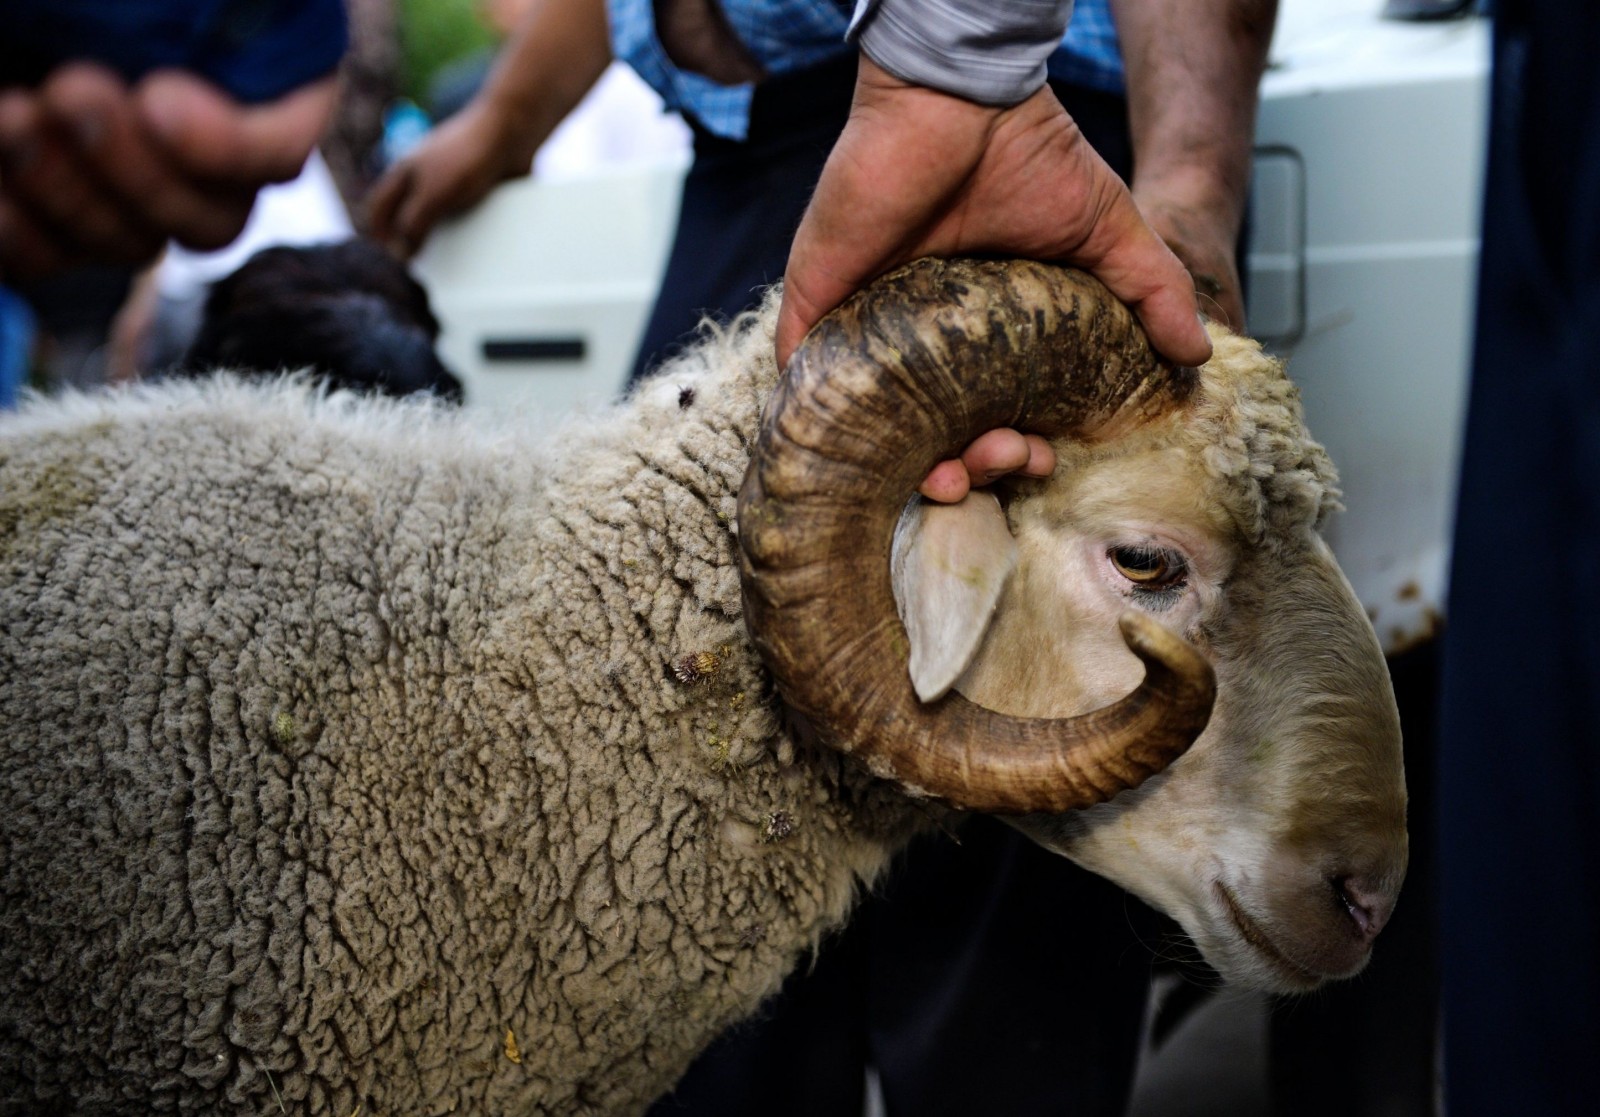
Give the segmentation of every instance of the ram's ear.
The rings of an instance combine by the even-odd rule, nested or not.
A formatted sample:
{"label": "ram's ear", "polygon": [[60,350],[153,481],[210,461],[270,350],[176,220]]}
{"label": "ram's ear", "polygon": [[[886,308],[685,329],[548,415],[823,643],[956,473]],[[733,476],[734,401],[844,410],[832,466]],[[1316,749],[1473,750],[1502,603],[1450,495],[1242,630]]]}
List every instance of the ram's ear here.
{"label": "ram's ear", "polygon": [[1006,581],[1016,565],[1017,548],[998,500],[989,492],[973,492],[957,504],[939,504],[916,498],[905,508],[895,534],[892,557],[892,581],[898,608],[910,640],[910,672],[917,696],[926,703],[942,696],[965,670],[982,640]]}

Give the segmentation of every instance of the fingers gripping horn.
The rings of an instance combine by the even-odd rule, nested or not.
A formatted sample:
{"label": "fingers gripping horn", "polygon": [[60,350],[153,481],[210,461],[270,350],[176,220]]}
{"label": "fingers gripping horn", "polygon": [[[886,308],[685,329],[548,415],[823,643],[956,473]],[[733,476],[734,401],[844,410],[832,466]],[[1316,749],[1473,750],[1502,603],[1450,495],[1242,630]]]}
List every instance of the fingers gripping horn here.
{"label": "fingers gripping horn", "polygon": [[1103,801],[1167,766],[1203,731],[1215,696],[1211,667],[1192,646],[1139,613],[1123,617],[1123,636],[1147,669],[1143,684],[1116,704],[1070,719],[1034,719],[1003,716],[952,693],[927,706],[917,700],[907,671],[908,641],[893,600],[889,558],[895,524],[906,501],[935,462],[955,456],[979,433],[1006,425],[1051,436],[1103,441],[1169,410],[1193,392],[1196,376],[1155,356],[1132,314],[1097,281],[1080,272],[1032,262],[921,260],[875,282],[821,322],[798,350],[769,406],[738,501],[744,604],[748,627],[786,702],[808,720],[826,743],[859,757],[878,775],[963,808],[999,813],[1069,810]]}

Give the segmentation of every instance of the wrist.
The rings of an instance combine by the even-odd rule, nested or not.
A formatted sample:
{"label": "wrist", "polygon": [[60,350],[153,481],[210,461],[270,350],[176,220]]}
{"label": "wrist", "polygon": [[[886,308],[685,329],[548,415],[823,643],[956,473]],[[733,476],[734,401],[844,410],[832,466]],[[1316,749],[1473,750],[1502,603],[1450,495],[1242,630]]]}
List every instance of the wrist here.
{"label": "wrist", "polygon": [[1136,168],[1130,190],[1140,210],[1149,213],[1165,210],[1181,210],[1199,217],[1228,239],[1236,236],[1241,224],[1248,187],[1247,171],[1231,175],[1213,164],[1182,164],[1150,169],[1140,166]]}
{"label": "wrist", "polygon": [[972,101],[963,97],[905,79],[888,70],[864,53],[860,57],[852,114],[894,113],[891,117],[902,130],[910,132],[936,128],[942,136],[984,135],[1005,109]]}
{"label": "wrist", "polygon": [[486,89],[481,97],[461,111],[472,114],[471,126],[478,135],[477,142],[488,155],[490,163],[498,169],[500,179],[509,179],[529,174],[535,153],[552,126],[541,130],[535,107],[525,99],[496,90]]}

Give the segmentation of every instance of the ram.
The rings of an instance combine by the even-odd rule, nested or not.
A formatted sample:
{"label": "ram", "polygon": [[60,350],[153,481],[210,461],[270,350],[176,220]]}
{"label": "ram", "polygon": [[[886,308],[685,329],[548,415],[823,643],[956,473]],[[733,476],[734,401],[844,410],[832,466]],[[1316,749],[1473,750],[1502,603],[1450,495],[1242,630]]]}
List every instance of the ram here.
{"label": "ram", "polygon": [[[431,405],[319,395],[302,383],[199,382],[36,404],[0,429],[0,1094],[26,1111],[255,1113],[640,1112],[714,1035],[759,1006],[913,835],[968,809],[991,811],[1167,910],[1224,975],[1270,989],[1304,989],[1360,968],[1396,896],[1406,856],[1398,723],[1376,639],[1314,528],[1333,502],[1329,462],[1302,428],[1295,390],[1254,344],[1217,331],[1210,365],[1177,370],[1152,357],[1132,317],[1087,276],[1031,263],[922,262],[880,281],[816,329],[781,381],[771,355],[774,306],[709,335],[621,408],[579,425],[548,451]],[[906,505],[917,478],[976,432],[1011,423],[1056,438],[1057,475],[947,510]]]}

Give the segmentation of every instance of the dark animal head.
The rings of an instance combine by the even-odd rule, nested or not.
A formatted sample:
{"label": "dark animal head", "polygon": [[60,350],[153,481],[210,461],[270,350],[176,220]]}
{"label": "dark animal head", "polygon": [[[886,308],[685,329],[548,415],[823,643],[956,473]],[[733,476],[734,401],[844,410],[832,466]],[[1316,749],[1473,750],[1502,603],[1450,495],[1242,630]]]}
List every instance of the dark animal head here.
{"label": "dark animal head", "polygon": [[371,241],[357,239],[309,247],[276,247],[263,250],[211,289],[199,333],[182,362],[186,373],[201,376],[218,367],[267,373],[310,369],[334,387],[399,396],[425,391],[459,403],[463,385],[438,359],[434,346],[440,329],[425,291],[402,264]]}

